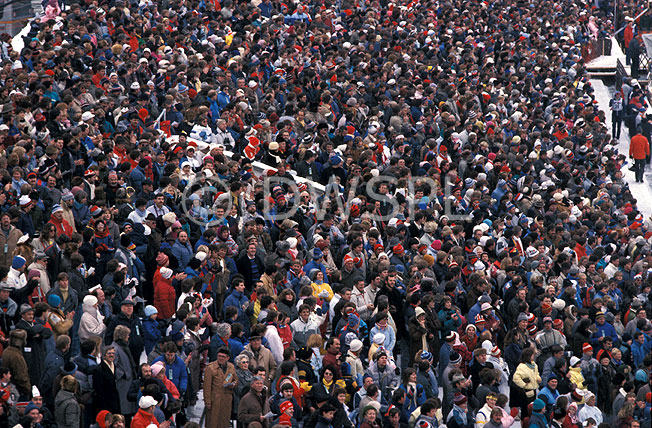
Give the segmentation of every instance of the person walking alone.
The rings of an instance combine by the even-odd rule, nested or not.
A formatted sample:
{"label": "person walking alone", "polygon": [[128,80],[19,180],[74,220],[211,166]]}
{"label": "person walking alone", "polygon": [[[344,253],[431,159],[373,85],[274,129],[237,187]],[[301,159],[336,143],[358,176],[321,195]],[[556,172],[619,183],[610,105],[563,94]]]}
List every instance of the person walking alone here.
{"label": "person walking alone", "polygon": [[641,134],[641,129],[638,127],[636,135],[631,138],[629,153],[630,157],[634,159],[634,167],[636,182],[642,183],[646,157],[650,155],[650,147],[648,139]]}

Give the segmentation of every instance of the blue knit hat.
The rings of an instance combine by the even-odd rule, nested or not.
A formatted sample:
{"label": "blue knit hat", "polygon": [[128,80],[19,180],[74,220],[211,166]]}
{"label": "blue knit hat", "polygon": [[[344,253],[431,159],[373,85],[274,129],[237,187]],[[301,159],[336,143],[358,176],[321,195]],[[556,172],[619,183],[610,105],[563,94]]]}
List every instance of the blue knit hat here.
{"label": "blue knit hat", "polygon": [[17,269],[19,269],[23,267],[26,263],[26,259],[19,255],[15,256],[14,257],[12,263],[12,268]]}
{"label": "blue knit hat", "polygon": [[533,403],[533,408],[532,406],[533,411],[537,411],[538,412],[544,409],[545,408],[545,404],[543,400],[539,398],[537,398]]}
{"label": "blue knit hat", "polygon": [[59,307],[61,303],[61,299],[58,295],[54,294],[52,294],[47,297],[47,303],[51,306],[57,308]]}

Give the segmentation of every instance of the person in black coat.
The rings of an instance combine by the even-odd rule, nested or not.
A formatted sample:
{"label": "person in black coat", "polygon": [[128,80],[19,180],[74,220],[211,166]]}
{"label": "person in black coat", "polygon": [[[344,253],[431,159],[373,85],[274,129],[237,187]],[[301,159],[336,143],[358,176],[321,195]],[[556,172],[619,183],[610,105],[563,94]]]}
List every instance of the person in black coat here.
{"label": "person in black coat", "polygon": [[109,344],[113,342],[113,334],[117,326],[122,325],[128,327],[131,332],[129,338],[129,349],[134,361],[139,361],[144,348],[143,328],[140,319],[134,315],[134,301],[126,299],[124,299],[120,307],[120,313],[111,317],[107,324],[107,328],[105,334],[105,343]]}
{"label": "person in black coat", "polygon": [[95,406],[96,413],[102,410],[107,410],[113,414],[120,414],[120,402],[116,384],[115,369],[114,363],[116,352],[113,347],[106,347],[103,352],[102,361],[96,369],[93,378],[93,387],[94,393],[93,402]]}
{"label": "person in black coat", "polygon": [[52,336],[52,331],[43,325],[34,322],[35,314],[34,308],[27,304],[22,304],[20,310],[21,319],[16,323],[16,328],[25,330],[27,334],[26,350],[23,352],[28,368],[31,385],[38,384],[44,369],[45,358],[47,353],[46,344],[46,340]]}

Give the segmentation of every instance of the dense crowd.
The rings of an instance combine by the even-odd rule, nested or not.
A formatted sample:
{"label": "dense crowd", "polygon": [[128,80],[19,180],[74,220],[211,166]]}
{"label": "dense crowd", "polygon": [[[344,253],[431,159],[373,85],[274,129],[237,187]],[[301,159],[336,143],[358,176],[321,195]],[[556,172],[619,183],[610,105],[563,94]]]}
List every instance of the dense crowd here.
{"label": "dense crowd", "polygon": [[[12,50],[11,36],[0,35],[0,352],[0,426],[31,428],[185,427],[422,428],[597,427],[650,428],[652,420],[652,231],[622,175],[630,160],[616,149],[623,119],[629,135],[650,139],[647,94],[636,80],[628,80],[612,103],[613,124],[597,104],[580,52],[585,44],[614,30],[608,2],[495,0],[315,2],[170,0],[134,2],[95,0],[65,5],[49,0],[42,17],[32,22],[22,51]],[[645,144],[632,153],[637,168],[644,168]]]}

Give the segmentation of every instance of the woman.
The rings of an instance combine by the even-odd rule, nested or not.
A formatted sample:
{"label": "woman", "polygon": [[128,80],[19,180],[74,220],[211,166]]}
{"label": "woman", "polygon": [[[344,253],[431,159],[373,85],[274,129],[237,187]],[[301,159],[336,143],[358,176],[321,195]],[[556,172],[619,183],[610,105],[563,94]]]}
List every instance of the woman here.
{"label": "woman", "polygon": [[312,387],[308,394],[307,401],[308,399],[308,405],[317,410],[319,407],[318,403],[322,403],[324,401],[329,401],[334,395],[335,390],[337,386],[345,388],[345,383],[337,379],[337,372],[333,366],[327,365],[322,368],[321,372],[320,381]]}
{"label": "woman", "polygon": [[329,284],[325,282],[324,273],[319,269],[313,269],[310,273],[310,277],[312,281],[311,285],[313,297],[324,300],[330,302],[334,295],[333,291]]}
{"label": "woman", "polygon": [[510,406],[515,407],[521,407],[521,415],[528,415],[528,405],[536,399],[536,391],[541,381],[535,361],[535,349],[530,347],[522,351],[520,362],[513,376],[510,398],[511,398]]}
{"label": "woman", "polygon": [[172,284],[173,270],[167,267],[161,267],[155,274],[153,279],[154,289],[154,305],[158,311],[157,319],[164,320],[171,319],[175,312],[175,308],[176,292]]}
{"label": "woman", "polygon": [[112,413],[120,413],[120,404],[119,397],[116,385],[115,364],[114,365],[116,352],[113,346],[105,348],[102,357],[102,361],[97,368],[93,378],[93,390],[95,395],[92,399],[97,411],[103,410],[107,410]]}
{"label": "woman", "polygon": [[104,221],[100,220],[95,223],[95,233],[94,244],[96,256],[98,261],[97,264],[97,270],[96,277],[101,279],[104,275],[105,266],[108,261],[112,259],[115,249],[113,239]]}
{"label": "woman", "polygon": [[427,400],[423,386],[417,383],[417,373],[415,369],[411,368],[407,368],[403,374],[403,383],[398,387],[405,391],[406,395],[404,406],[405,411],[410,414],[419,407]]}
{"label": "woman", "polygon": [[295,292],[291,289],[283,289],[278,296],[278,301],[277,306],[278,310],[284,313],[291,318],[291,321],[295,321],[298,317],[298,312],[296,304]]}
{"label": "woman", "polygon": [[233,409],[238,409],[239,401],[249,390],[249,386],[254,376],[250,369],[250,357],[244,351],[234,359],[238,381],[235,391],[234,398]]}
{"label": "woman", "polygon": [[78,384],[75,378],[70,375],[66,375],[61,380],[61,388],[55,398],[55,419],[58,426],[70,428],[80,428],[81,424],[81,408],[76,398],[75,394],[78,388]]}
{"label": "woman", "polygon": [[336,409],[332,422],[333,427],[353,428],[353,424],[349,418],[349,414],[350,412],[346,404],[347,400],[347,393],[345,388],[340,387],[336,387],[334,393],[334,399],[331,400],[331,403]]}

